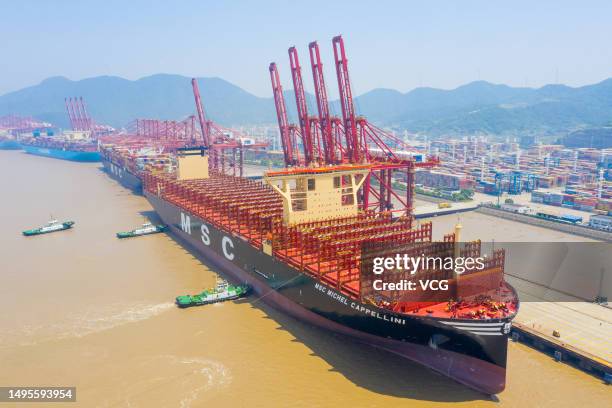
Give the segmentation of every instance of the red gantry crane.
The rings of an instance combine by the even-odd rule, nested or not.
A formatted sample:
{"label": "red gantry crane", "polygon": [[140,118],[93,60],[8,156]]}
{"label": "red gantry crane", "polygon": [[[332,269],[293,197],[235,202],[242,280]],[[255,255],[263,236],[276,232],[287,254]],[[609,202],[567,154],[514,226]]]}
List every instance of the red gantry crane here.
{"label": "red gantry crane", "polygon": [[[135,145],[144,140],[168,151],[172,151],[182,147],[199,145],[208,149],[211,169],[223,174],[243,175],[244,149],[261,149],[267,147],[267,143],[258,142],[236,131],[224,128],[207,119],[197,81],[194,77],[191,82],[193,91],[199,126],[196,126],[196,116],[191,115],[180,121],[153,119],[135,119],[127,125],[127,130]],[[69,104],[67,108],[70,112]]]}
{"label": "red gantry crane", "polygon": [[329,165],[339,163],[338,154],[342,155],[342,145],[336,142],[336,138],[334,133],[334,129],[340,129],[341,125],[340,121],[330,115],[329,105],[328,100],[324,77],[323,70],[318,43],[316,41],[309,43],[309,49],[311,65],[313,76],[314,87],[319,117],[319,124],[322,141],[323,157],[324,163]]}
{"label": "red gantry crane", "polygon": [[206,119],[200,96],[199,87],[196,79],[192,78],[191,82],[194,95],[195,103],[199,121],[201,131],[202,139],[204,146],[209,147],[210,145],[210,123]]}
{"label": "red gantry crane", "polygon": [[92,137],[97,137],[110,134],[116,131],[110,126],[97,124],[88,113],[84,101],[82,97],[65,98],[65,104],[71,127],[73,131],[84,131],[91,132]]}
{"label": "red gantry crane", "polygon": [[197,131],[195,123],[195,116],[191,115],[181,121],[168,120],[148,119],[138,118],[127,125],[128,132],[138,137],[158,141],[179,141],[188,144],[193,144],[196,139],[201,139]]}
{"label": "red gantry crane", "polygon": [[82,97],[78,98],[78,97],[65,99],[65,103],[71,126],[72,130],[77,131],[91,131],[91,119],[87,117],[85,109],[83,105],[83,101]]}
{"label": "red gantry crane", "polygon": [[257,142],[234,130],[222,127],[207,119],[202,102],[198,84],[196,79],[192,78],[192,86],[201,132],[201,144],[209,149],[210,164],[210,168],[223,174],[228,174],[227,166],[232,170],[232,174],[242,176],[244,171],[244,149],[259,149],[267,147],[267,143],[263,143]]}
{"label": "red gantry crane", "polygon": [[[391,134],[368,122],[365,117],[357,116],[355,111],[344,42],[342,36],[335,36],[332,41],[342,115],[341,119],[330,116],[329,106],[318,44],[314,41],[309,44],[310,58],[319,118],[308,118],[304,88],[301,76],[301,70],[295,47],[289,48],[289,54],[305,160],[301,161],[295,141],[296,129],[289,124],[276,64],[270,64],[270,72],[286,166],[352,164],[358,165],[370,164],[370,172],[364,184],[359,199],[362,208],[403,213],[410,216],[413,210],[415,168],[439,165],[438,157],[426,157]],[[405,190],[398,188],[392,176],[397,173],[404,173],[406,184]],[[322,145],[317,155],[316,147]]]}
{"label": "red gantry crane", "polygon": [[288,51],[296,101],[297,109],[297,114],[299,122],[304,153],[304,165],[309,166],[315,162],[316,125],[311,128],[310,119],[308,113],[305,93],[302,78],[300,65],[297,51],[295,47],[290,47]]}
{"label": "red gantry crane", "polygon": [[354,106],[353,101],[348,70],[348,63],[345,52],[344,43],[341,36],[335,36],[332,41],[333,46],[338,85],[346,143],[347,156],[350,163],[359,163],[362,158],[356,123]]}
{"label": "red gantry crane", "polygon": [[[356,117],[353,104],[351,87],[345,48],[342,36],[337,36],[332,39],[340,95],[347,146],[348,158],[351,163],[368,162],[372,164],[370,175],[363,188],[362,203],[363,208],[374,208],[380,211],[399,211],[411,216],[413,210],[415,169],[419,167],[433,167],[439,164],[438,157],[425,157],[397,138],[368,122],[365,117]],[[404,194],[393,185],[393,173],[398,171],[405,172],[406,190]],[[399,208],[395,208],[393,200],[399,203]],[[407,150],[400,154],[399,149]],[[394,148],[390,148],[390,144],[394,144]]]}
{"label": "red gantry crane", "polygon": [[278,122],[282,148],[283,148],[284,160],[286,166],[294,166],[299,164],[296,142],[296,128],[292,125],[289,124],[285,102],[282,87],[279,76],[277,67],[275,63],[270,63],[269,68]]}
{"label": "red gantry crane", "polygon": [[[412,148],[391,134],[373,125],[364,117],[356,117],[357,131],[357,144],[360,148],[360,155],[373,165],[369,178],[364,185],[363,204],[364,208],[376,208],[382,211],[398,211],[394,208],[393,199],[399,203],[400,210],[411,215],[413,210],[415,169],[422,167],[428,168],[438,165],[439,161],[437,157],[428,157],[418,153]],[[332,40],[335,48],[336,65],[339,71],[338,75],[344,78],[343,84],[347,89],[344,94],[351,95],[347,63],[343,40],[341,36],[337,36]],[[405,173],[406,187],[405,196],[393,184],[393,174],[398,171]],[[374,188],[377,183],[378,191]]]}
{"label": "red gantry crane", "polygon": [[65,105],[69,120],[71,129],[76,130],[77,126],[75,122],[75,117],[74,113],[72,109],[71,98],[70,99],[70,104],[68,98],[65,98]]}

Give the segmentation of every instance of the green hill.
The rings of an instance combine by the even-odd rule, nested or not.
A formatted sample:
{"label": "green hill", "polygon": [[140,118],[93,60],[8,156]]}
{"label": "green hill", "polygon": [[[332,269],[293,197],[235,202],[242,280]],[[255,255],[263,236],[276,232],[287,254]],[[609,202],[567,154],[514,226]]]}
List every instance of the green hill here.
{"label": "green hill", "polygon": [[[452,90],[420,88],[404,93],[388,89],[375,89],[354,99],[358,113],[365,115],[374,123],[433,134],[473,133],[478,132],[496,134],[519,133],[560,134],[587,127],[601,126],[612,122],[612,78],[596,84],[575,88],[559,85],[548,85],[541,88],[517,88],[480,81],[470,83]],[[104,76],[75,81],[62,77],[49,78],[39,84],[0,96],[0,115],[10,113],[30,115],[66,127],[67,119],[64,108],[64,97],[81,96],[85,99],[89,112],[98,122],[120,127],[137,118],[180,119],[195,112],[190,79],[179,75],[158,74],[132,81],[117,77]],[[220,124],[231,125],[275,123],[276,117],[272,98],[257,97],[220,78],[199,78],[200,88],[208,116]],[[295,104],[292,91],[288,89],[285,93],[290,118],[294,116]],[[311,113],[316,113],[316,106],[311,95],[307,95]],[[332,112],[340,113],[339,105],[336,100],[332,104]]]}
{"label": "green hill", "polygon": [[526,88],[516,88],[479,81],[449,91],[426,88],[419,88],[405,94],[381,94],[378,90],[367,93],[358,98],[361,110],[373,121],[386,124],[434,134],[477,132],[498,134],[508,132],[563,133],[580,127],[599,126],[609,122],[612,118],[612,78],[597,84],[576,88],[559,85],[549,85],[538,89]]}
{"label": "green hill", "polygon": [[[158,74],[132,81],[117,77],[104,76],[75,81],[62,77],[49,78],[38,85],[0,96],[0,115],[8,113],[28,114],[64,127],[69,124],[64,105],[64,97],[82,96],[92,117],[98,122],[120,127],[137,118],[155,118],[171,120],[180,119],[195,113],[195,107],[190,78],[177,75]],[[198,78],[199,84],[207,114],[217,122],[225,124],[233,124],[274,122],[275,116],[269,99],[257,97],[219,78]]]}

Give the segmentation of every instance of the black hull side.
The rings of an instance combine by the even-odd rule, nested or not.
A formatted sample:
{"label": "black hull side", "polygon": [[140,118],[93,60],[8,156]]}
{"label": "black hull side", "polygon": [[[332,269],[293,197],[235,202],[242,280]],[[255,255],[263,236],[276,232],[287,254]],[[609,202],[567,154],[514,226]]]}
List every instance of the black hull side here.
{"label": "black hull side", "polygon": [[104,167],[105,172],[112,178],[117,181],[123,186],[137,194],[142,195],[142,183],[141,179],[127,169],[123,168],[120,166],[108,160],[106,157],[102,156],[101,160]]}
{"label": "black hull side", "polygon": [[200,254],[236,281],[250,285],[260,298],[273,307],[312,324],[350,336],[358,340],[392,352],[420,363],[470,387],[486,394],[496,394],[505,389],[507,344],[511,318],[486,321],[488,322],[447,320],[399,314],[367,304],[363,304],[348,298],[333,288],[323,284],[281,261],[258,250],[240,237],[218,229],[213,225],[146,191],[146,196],[171,233],[192,250]]}

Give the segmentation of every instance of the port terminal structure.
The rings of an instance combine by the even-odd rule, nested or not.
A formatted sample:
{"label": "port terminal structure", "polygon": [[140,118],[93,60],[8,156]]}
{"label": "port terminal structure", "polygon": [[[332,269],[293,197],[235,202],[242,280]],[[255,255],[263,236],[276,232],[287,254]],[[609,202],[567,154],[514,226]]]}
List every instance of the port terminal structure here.
{"label": "port terminal structure", "polygon": [[[514,320],[511,335],[512,340],[524,343],[552,356],[556,361],[566,363],[598,377],[608,384],[612,384],[612,363],[609,349],[605,346],[609,344],[609,333],[611,323],[595,313],[585,316],[584,310],[569,308],[565,305],[552,302],[533,304],[523,302],[521,314]],[[609,312],[602,306],[594,304],[582,304],[583,308],[589,307],[588,312],[592,312],[595,307]]]}
{"label": "port terminal structure", "polygon": [[[518,341],[529,345],[545,353],[552,355],[556,361],[568,363],[600,378],[607,384],[612,384],[612,362],[604,357],[602,353],[598,352],[590,353],[581,348],[575,346],[572,341],[567,342],[560,338],[556,338],[552,333],[549,334],[516,320],[515,320],[512,327],[511,337],[513,341]],[[566,335],[571,331],[562,329],[567,327],[569,322],[561,320],[561,327],[560,332]]]}

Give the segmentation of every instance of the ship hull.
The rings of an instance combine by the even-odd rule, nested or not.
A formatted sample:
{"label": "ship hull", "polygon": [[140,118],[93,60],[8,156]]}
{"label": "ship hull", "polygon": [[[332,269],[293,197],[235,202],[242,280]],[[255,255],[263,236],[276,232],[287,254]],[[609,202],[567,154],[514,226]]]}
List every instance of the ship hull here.
{"label": "ship hull", "polygon": [[1,140],[0,143],[0,150],[18,150],[22,149],[22,148],[19,142],[15,140]]}
{"label": "ship hull", "polygon": [[[147,198],[174,236],[189,249],[201,255],[236,281],[250,285],[255,293],[266,303],[301,320],[351,337],[361,342],[373,345],[417,362],[485,394],[497,394],[505,388],[507,347],[507,334],[510,329],[510,319],[489,320],[484,325],[474,321],[461,323],[457,321],[404,315],[353,300],[333,288],[297,270],[284,262],[261,251],[240,237],[217,228],[210,223],[146,191]],[[481,326],[486,326],[485,332],[477,332]]]}
{"label": "ship hull", "polygon": [[22,145],[23,148],[27,153],[40,156],[58,159],[80,162],[96,162],[100,161],[100,156],[99,152],[90,152],[66,150],[27,145]]}
{"label": "ship hull", "polygon": [[131,190],[137,194],[142,194],[142,180],[134,174],[127,169],[114,163],[103,156],[101,159],[104,169],[109,176],[113,179],[117,181],[123,186]]}

